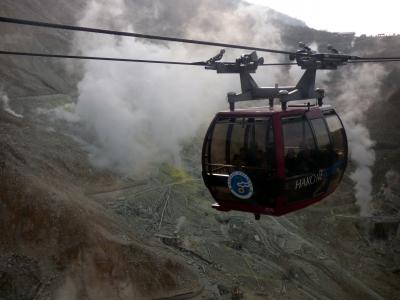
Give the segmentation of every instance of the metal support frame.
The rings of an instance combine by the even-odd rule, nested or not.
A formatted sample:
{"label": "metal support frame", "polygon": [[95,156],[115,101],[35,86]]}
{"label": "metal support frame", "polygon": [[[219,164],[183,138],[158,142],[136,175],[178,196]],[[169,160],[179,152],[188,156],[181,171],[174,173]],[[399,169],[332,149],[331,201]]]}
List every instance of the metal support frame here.
{"label": "metal support frame", "polygon": [[262,100],[269,99],[269,105],[272,109],[275,99],[279,99],[283,110],[286,110],[288,102],[292,101],[312,99],[318,97],[318,104],[322,106],[322,100],[324,96],[324,92],[320,89],[314,90],[316,74],[316,69],[309,69],[311,70],[306,70],[296,86],[280,86],[277,84],[273,87],[259,87],[250,74],[246,72],[240,72],[240,77],[242,93],[238,94],[231,92],[227,95],[230,110],[233,111],[235,107],[235,103],[238,102],[254,100]]}
{"label": "metal support frame", "polygon": [[259,87],[253,78],[250,74],[255,73],[259,65],[264,64],[264,58],[258,58],[256,51],[243,55],[233,63],[221,62],[217,62],[223,58],[224,50],[221,50],[219,54],[207,61],[206,69],[215,70],[219,73],[236,73],[240,75],[241,88],[242,92],[238,94],[230,91],[227,95],[230,110],[234,111],[236,102],[256,100],[269,100],[269,108],[273,108],[275,99],[279,99],[281,104],[282,110],[286,110],[289,102],[301,100],[316,99],[316,103],[319,107],[323,105],[323,99],[325,95],[325,91],[319,88],[315,89],[316,70],[330,70],[337,69],[338,66],[346,64],[348,60],[355,59],[358,57],[340,54],[335,48],[329,45],[328,50],[332,53],[317,53],[302,43],[299,43],[301,49],[289,56],[290,60],[296,60],[296,63],[305,71],[298,83],[294,86],[280,86],[277,84],[273,87]]}

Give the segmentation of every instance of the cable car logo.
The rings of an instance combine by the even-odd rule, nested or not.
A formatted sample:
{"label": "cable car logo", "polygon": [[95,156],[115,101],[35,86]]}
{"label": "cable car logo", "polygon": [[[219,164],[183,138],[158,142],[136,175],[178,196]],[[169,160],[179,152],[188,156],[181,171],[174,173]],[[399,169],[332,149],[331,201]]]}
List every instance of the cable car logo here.
{"label": "cable car logo", "polygon": [[251,181],[249,177],[244,173],[240,171],[236,171],[232,173],[231,173],[228,179],[228,186],[233,195],[241,199],[248,199],[252,197],[253,193],[253,186]]}

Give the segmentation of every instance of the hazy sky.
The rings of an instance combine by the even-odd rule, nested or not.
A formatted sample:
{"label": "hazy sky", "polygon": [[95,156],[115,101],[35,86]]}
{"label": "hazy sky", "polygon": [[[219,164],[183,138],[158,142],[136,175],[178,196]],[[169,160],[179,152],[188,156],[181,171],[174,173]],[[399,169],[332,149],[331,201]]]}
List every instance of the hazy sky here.
{"label": "hazy sky", "polygon": [[330,1],[322,0],[319,1],[313,0],[246,0],[249,2],[261,4],[306,22],[307,26],[317,29],[332,31],[349,32],[356,32],[357,35],[363,34],[374,35],[381,33],[391,34],[394,33],[400,33],[400,1],[392,0],[369,1],[335,0]]}

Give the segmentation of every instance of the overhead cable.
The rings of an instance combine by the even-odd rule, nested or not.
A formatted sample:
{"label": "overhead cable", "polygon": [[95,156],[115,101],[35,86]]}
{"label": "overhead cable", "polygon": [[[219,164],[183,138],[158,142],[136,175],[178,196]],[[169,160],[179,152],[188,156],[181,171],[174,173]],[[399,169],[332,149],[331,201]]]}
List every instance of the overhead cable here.
{"label": "overhead cable", "polygon": [[[0,55],[30,56],[31,57],[54,58],[76,59],[83,60],[94,60],[107,61],[126,62],[141,63],[164,64],[176,65],[197,66],[207,66],[207,62],[189,62],[175,61],[153,60],[133,59],[125,58],[105,57],[89,56],[73,55],[55,54],[39,53],[29,52],[7,51],[0,50]],[[265,64],[261,64],[258,66],[275,66],[298,65],[295,63],[269,63]],[[234,63],[223,63],[226,64],[236,64]]]}
{"label": "overhead cable", "polygon": [[133,37],[145,39],[159,40],[166,41],[202,45],[229,48],[248,50],[264,52],[276,53],[283,54],[293,54],[293,52],[272,49],[257,47],[224,43],[189,39],[177,38],[162,36],[118,31],[95,28],[58,24],[27,20],[14,18],[0,17],[0,22],[32,26],[75,31],[95,33],[111,35]]}

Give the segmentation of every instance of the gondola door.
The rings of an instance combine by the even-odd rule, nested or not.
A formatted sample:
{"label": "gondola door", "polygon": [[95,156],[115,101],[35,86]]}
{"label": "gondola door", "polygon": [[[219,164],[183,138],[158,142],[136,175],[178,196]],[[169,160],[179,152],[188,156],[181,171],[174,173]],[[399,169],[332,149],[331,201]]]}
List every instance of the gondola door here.
{"label": "gondola door", "polygon": [[203,174],[206,184],[213,196],[220,205],[219,209],[235,209],[253,212],[267,213],[268,209],[274,206],[276,197],[281,191],[277,190],[277,185],[273,182],[276,178],[276,164],[274,135],[271,117],[249,116],[233,116],[231,117],[217,117],[212,125],[206,138],[203,159]]}

